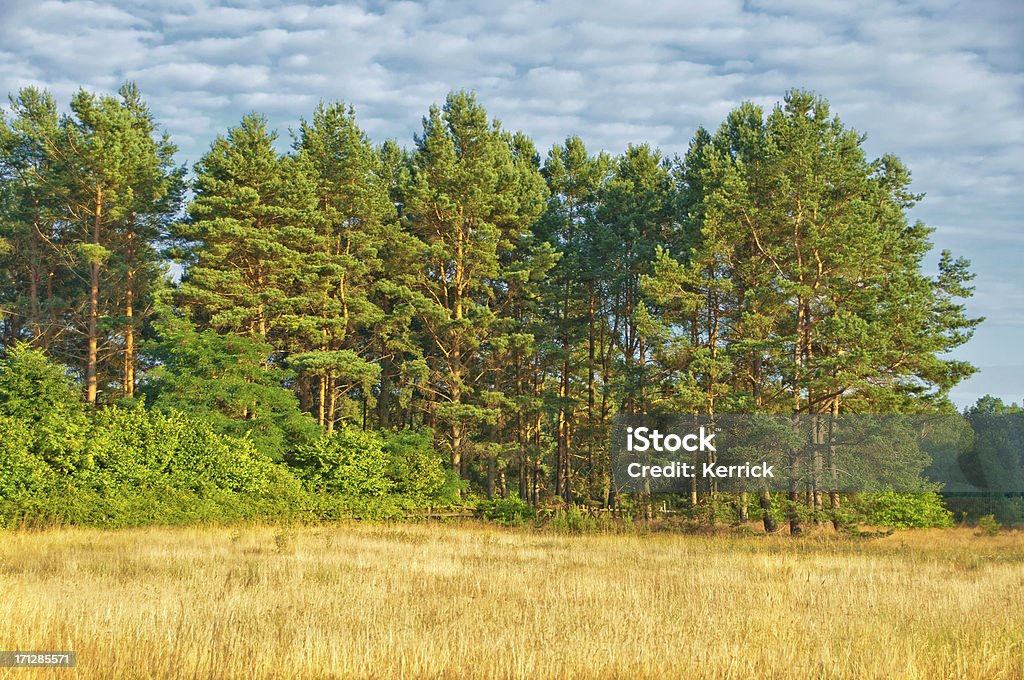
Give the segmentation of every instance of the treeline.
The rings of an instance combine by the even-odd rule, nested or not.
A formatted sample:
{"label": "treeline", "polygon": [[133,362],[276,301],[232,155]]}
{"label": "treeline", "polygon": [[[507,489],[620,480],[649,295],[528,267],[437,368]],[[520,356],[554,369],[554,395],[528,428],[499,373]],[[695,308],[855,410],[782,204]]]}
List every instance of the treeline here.
{"label": "treeline", "polygon": [[[0,126],[1,340],[6,349],[25,341],[71,369],[87,404],[186,412],[223,436],[244,437],[270,459],[289,461],[325,433],[345,429],[392,432],[430,428],[436,449],[464,482],[490,496],[517,495],[535,505],[557,498],[572,503],[615,504],[607,444],[615,413],[856,413],[949,411],[948,390],[974,370],[944,354],[967,340],[979,319],[969,319],[960,300],[970,295],[968,263],[943,251],[935,273],[924,272],[930,230],[905,214],[922,197],[910,191],[910,172],[895,156],[867,159],[861,134],[845,127],[821,97],[794,89],[770,112],[745,102],[713,132],[698,128],[684,157],[668,157],[642,143],[617,156],[589,152],[580,138],[570,137],[541,155],[528,137],[491,119],[472,94],[459,91],[428,111],[412,149],[373,144],[359,128],[351,106],[324,102],[294,132],[285,154],[263,116],[252,114],[214,141],[190,174],[174,163],[175,148],[130,83],[115,97],[78,92],[64,115],[50,94],[29,88],[13,97]],[[711,493],[700,493],[691,502],[710,503]]]}

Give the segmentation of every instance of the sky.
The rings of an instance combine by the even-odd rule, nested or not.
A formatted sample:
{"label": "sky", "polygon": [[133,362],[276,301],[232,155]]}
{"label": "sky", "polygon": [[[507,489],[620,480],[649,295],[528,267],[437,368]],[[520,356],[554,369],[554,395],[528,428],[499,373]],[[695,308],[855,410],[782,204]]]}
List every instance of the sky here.
{"label": "sky", "polygon": [[716,129],[730,109],[746,99],[770,108],[795,86],[825,96],[846,125],[866,134],[865,149],[871,158],[892,152],[913,171],[913,190],[927,196],[909,215],[933,227],[936,247],[970,259],[977,276],[969,313],[986,318],[971,341],[953,354],[978,366],[980,373],[953,390],[953,400],[963,407],[987,392],[1012,402],[1024,399],[1024,5],[1014,0],[828,0],[642,0],[589,0],[474,2],[459,1],[318,3],[118,0],[0,0],[0,92],[13,92],[30,84],[47,88],[65,104],[77,88],[113,93],[124,80],[136,81],[159,122],[180,148],[179,162],[193,164],[213,140],[253,110],[265,114],[284,139],[322,98],[354,104],[359,124],[376,143],[390,138],[410,147],[428,107],[456,89],[473,90],[492,116],[532,137],[543,154],[552,144],[578,133],[591,151],[621,152],[630,143],[651,143],[669,155],[684,153],[698,125]]}

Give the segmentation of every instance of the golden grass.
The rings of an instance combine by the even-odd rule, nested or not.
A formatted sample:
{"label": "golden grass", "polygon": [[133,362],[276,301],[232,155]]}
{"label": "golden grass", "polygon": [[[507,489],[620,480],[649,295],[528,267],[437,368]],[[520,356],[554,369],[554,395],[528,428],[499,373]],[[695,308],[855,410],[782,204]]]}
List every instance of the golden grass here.
{"label": "golden grass", "polygon": [[0,669],[0,678],[50,677],[129,678],[367,677],[580,678],[820,677],[835,678],[1024,678],[1024,533],[979,537],[966,530],[901,532],[884,539],[694,536],[662,534],[569,536],[476,526],[416,525],[346,525],[314,528],[156,528],[107,532],[87,529],[0,533],[0,649],[74,649],[78,655],[77,670]]}

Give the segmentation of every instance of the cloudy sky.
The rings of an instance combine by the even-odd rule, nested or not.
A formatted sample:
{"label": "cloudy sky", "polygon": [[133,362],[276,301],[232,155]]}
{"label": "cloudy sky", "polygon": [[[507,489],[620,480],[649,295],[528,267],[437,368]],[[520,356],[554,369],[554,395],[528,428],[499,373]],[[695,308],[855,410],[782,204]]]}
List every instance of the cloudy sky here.
{"label": "cloudy sky", "polygon": [[791,87],[809,88],[826,97],[846,124],[867,134],[868,154],[896,153],[912,168],[915,190],[928,195],[911,215],[935,228],[934,242],[970,259],[978,276],[970,311],[988,319],[957,356],[973,361],[982,371],[953,394],[961,405],[987,392],[1018,402],[1024,395],[1024,6],[1013,0],[828,0],[694,0],[593,0],[473,2],[361,2],[299,5],[288,0],[251,2],[121,0],[116,2],[0,0],[0,91],[12,92],[25,85],[43,85],[65,102],[77,87],[111,92],[124,80],[135,80],[190,165],[214,138],[252,109],[265,113],[283,136],[323,98],[355,104],[360,123],[376,142],[391,138],[409,146],[427,107],[453,89],[472,89],[505,127],[525,130],[542,150],[572,134],[580,134],[592,150],[622,151],[629,142],[651,142],[670,154],[683,153],[698,124],[715,129],[729,110],[744,99],[771,106]]}

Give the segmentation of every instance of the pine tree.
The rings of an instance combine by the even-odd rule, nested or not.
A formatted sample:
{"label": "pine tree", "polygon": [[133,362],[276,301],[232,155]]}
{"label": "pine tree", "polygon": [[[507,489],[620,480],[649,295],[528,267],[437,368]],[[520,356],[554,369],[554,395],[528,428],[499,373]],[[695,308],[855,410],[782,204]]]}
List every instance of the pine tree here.
{"label": "pine tree", "polygon": [[59,217],[57,177],[53,167],[59,122],[56,100],[49,94],[34,88],[25,88],[15,97],[11,97],[10,115],[0,119],[0,208],[4,217],[0,224],[0,264],[4,270],[1,309],[4,321],[3,343],[9,346],[21,338],[45,349],[62,337],[66,330],[64,301],[60,296],[71,275],[62,243]]}
{"label": "pine tree", "polygon": [[318,105],[310,122],[302,121],[295,144],[297,162],[309,178],[314,191],[316,236],[314,249],[306,259],[306,274],[301,285],[303,301],[286,320],[290,340],[301,353],[292,356],[290,362],[315,379],[318,420],[330,432],[340,410],[338,401],[354,390],[360,392],[364,414],[372,399],[372,387],[380,380],[381,366],[376,361],[388,351],[380,346],[388,341],[375,335],[385,322],[386,312],[377,304],[379,284],[385,275],[384,248],[397,236],[397,213],[389,195],[389,180],[380,157],[356,124],[353,109],[340,103]]}
{"label": "pine tree", "polygon": [[279,338],[282,318],[293,313],[294,298],[303,285],[305,256],[314,249],[316,235],[312,225],[313,191],[297,160],[278,154],[274,148],[276,134],[268,130],[265,119],[254,114],[246,117],[224,137],[218,137],[195,167],[194,198],[188,209],[189,219],[177,226],[175,237],[190,245],[178,298],[201,327],[244,334],[259,340]]}
{"label": "pine tree", "polygon": [[550,348],[546,354],[556,363],[557,389],[553,402],[556,439],[554,492],[568,500],[573,494],[574,460],[580,458],[592,478],[600,459],[594,443],[599,431],[595,406],[597,362],[595,354],[595,327],[600,321],[596,313],[598,297],[597,283],[602,274],[588,259],[596,252],[589,247],[589,240],[597,227],[595,218],[600,192],[611,171],[611,158],[605,153],[590,157],[580,137],[568,137],[563,146],[556,145],[549,151],[543,170],[551,196],[544,216],[538,225],[538,233],[561,255],[552,273],[551,284],[546,292],[547,322],[555,329],[549,338]]}
{"label": "pine tree", "polygon": [[162,226],[177,209],[181,174],[172,167],[174,148],[166,138],[156,139],[156,125],[134,84],[126,83],[115,97],[94,95],[83,90],[72,97],[70,114],[57,119],[52,97],[28,88],[13,103],[14,121],[2,129],[4,165],[12,181],[4,182],[18,242],[26,247],[25,254],[16,256],[28,285],[27,299],[15,316],[28,319],[28,328],[11,335],[28,335],[84,374],[86,401],[95,403],[102,387],[121,385],[120,393],[129,397],[134,393],[138,318],[133,314],[139,304],[144,305],[162,278],[155,247]]}
{"label": "pine tree", "polygon": [[298,401],[292,391],[281,385],[291,377],[289,370],[269,361],[274,350],[268,342],[245,333],[219,333],[213,329],[199,329],[187,318],[168,307],[159,307],[155,324],[156,336],[145,351],[156,365],[143,385],[146,403],[156,410],[167,412],[180,411],[206,423],[218,433],[250,437],[256,448],[269,458],[279,460],[287,453],[307,444],[320,434],[316,423],[300,410]]}
{"label": "pine tree", "polygon": [[511,142],[496,123],[491,123],[473,95],[462,92],[449,94],[443,109],[434,106],[423,120],[423,134],[418,137],[410,185],[403,197],[410,230],[422,244],[423,265],[416,278],[416,320],[423,335],[429,382],[419,386],[432,397],[434,416],[444,427],[453,467],[468,475],[470,437],[475,424],[494,420],[496,412],[480,400],[476,390],[488,369],[486,359],[492,341],[502,332],[495,302],[503,287],[502,260],[542,211],[544,196],[544,183],[538,171],[516,161]]}
{"label": "pine tree", "polygon": [[[964,363],[941,358],[941,354],[967,339],[978,320],[968,318],[955,299],[969,295],[967,263],[944,254],[937,278],[922,272],[922,258],[931,247],[923,224],[909,224],[904,212],[920,198],[909,192],[909,171],[892,155],[869,163],[861,149],[864,138],[830,114],[827,102],[806,92],[794,91],[766,119],[759,108],[747,103],[732,113],[712,140],[700,136],[687,159],[691,217],[699,219],[699,239],[684,259],[662,257],[649,289],[678,301],[664,321],[690,323],[692,346],[725,344],[731,367],[715,366],[712,379],[733,394],[732,406],[797,416],[859,412],[910,412],[943,408],[947,388],[972,371]],[[811,465],[815,474],[828,465],[819,456],[827,447],[821,429],[813,428],[815,439],[789,455],[793,481],[801,477],[800,465]],[[726,294],[713,310],[721,338],[716,342],[703,330],[699,309],[708,295]],[[826,476],[806,490],[806,501],[816,510],[821,510],[823,489],[833,483]],[[794,481],[790,488],[789,502],[796,507],[805,491]],[[791,515],[791,530],[798,534],[801,524],[795,511]],[[837,510],[838,495],[831,486],[830,499]]]}
{"label": "pine tree", "polygon": [[145,162],[134,175],[122,226],[113,234],[110,267],[112,283],[111,320],[120,356],[113,354],[109,374],[117,376],[123,395],[129,398],[135,396],[140,335],[144,324],[154,313],[156,296],[166,285],[168,272],[158,247],[170,236],[170,224],[178,215],[185,187],[183,167],[173,167],[173,158],[176,148],[165,134],[157,140],[155,120],[134,84],[129,83],[120,90],[122,105],[130,113],[134,132],[153,144],[145,153]]}

